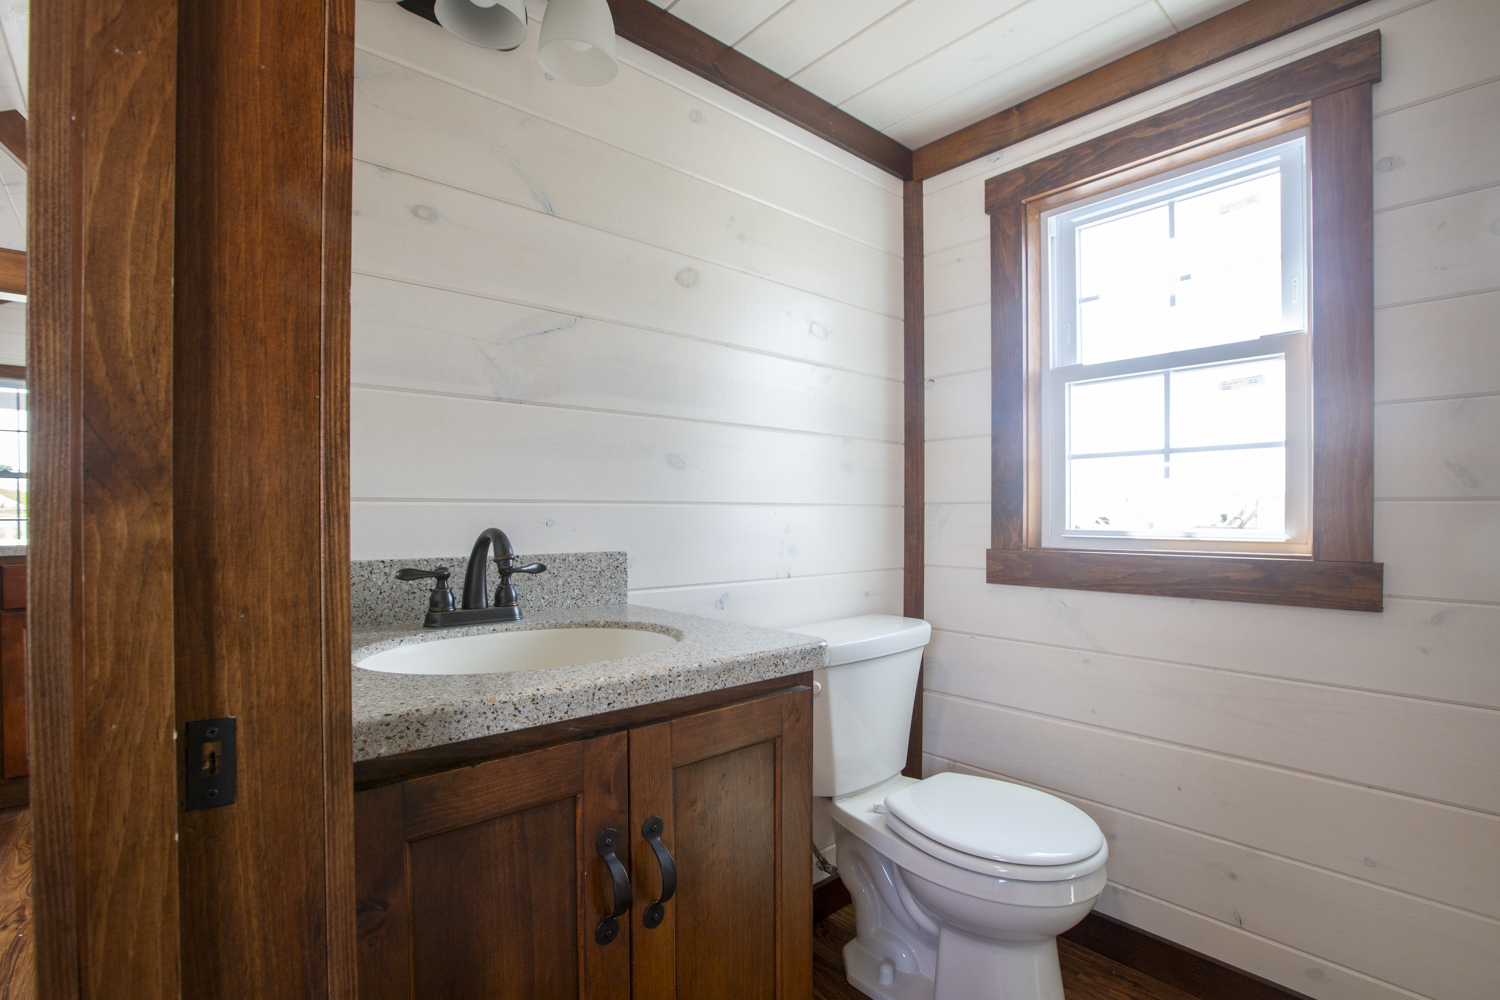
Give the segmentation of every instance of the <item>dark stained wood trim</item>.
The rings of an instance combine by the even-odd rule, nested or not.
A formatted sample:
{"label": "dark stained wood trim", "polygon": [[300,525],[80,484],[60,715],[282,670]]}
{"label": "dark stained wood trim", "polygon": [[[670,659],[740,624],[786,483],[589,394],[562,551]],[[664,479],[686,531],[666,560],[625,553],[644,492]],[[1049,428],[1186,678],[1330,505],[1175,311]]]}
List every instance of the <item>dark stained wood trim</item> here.
{"label": "dark stained wood trim", "polygon": [[1353,7],[1365,0],[1250,0],[1227,11],[913,151],[913,176],[920,180],[956,167],[1132,96]]}
{"label": "dark stained wood trim", "polygon": [[91,996],[180,997],[177,827],[178,809],[173,670],[173,228],[178,6],[174,1],[74,0],[36,6],[31,15],[28,229],[34,292],[30,295],[27,350],[32,428],[28,705],[37,995],[45,1000]]}
{"label": "dark stained wood trim", "polygon": [[1382,609],[1382,564],[1365,561],[1339,562],[1308,559],[1263,558],[1164,553],[1106,552],[1028,547],[1021,549],[989,549],[986,562],[988,583],[1221,600],[1377,612]]}
{"label": "dark stained wood trim", "polygon": [[[992,381],[992,546],[986,557],[987,583],[1371,611],[1383,609],[1383,565],[1373,562],[1373,258],[1370,89],[1380,75],[1380,35],[1375,31],[1184,105],[987,180],[985,205],[991,221]],[[1313,212],[1312,317],[1314,428],[1312,559],[1041,548],[1035,505],[1040,462],[1034,423],[1039,329],[1030,303],[1034,248],[1031,219],[1044,198],[1147,170],[1301,121],[1309,122]]]}
{"label": "dark stained wood trim", "polygon": [[1311,1000],[1305,995],[1289,990],[1125,924],[1095,911],[1072,929],[1063,933],[1062,938],[1203,1000]]}
{"label": "dark stained wood trim", "polygon": [[179,813],[182,996],[354,997],[356,974],[348,528],[348,432],[351,143],[354,0],[265,0],[254,4],[181,4],[179,20],[174,378],[175,648],[177,723],[232,715],[238,719],[237,802],[230,807]]}
{"label": "dark stained wood trim", "polygon": [[17,110],[7,110],[0,113],[0,142],[24,167],[28,164],[27,147],[27,123],[25,117]]}
{"label": "dark stained wood trim", "polygon": [[988,179],[985,186],[986,211],[993,215],[1020,202],[1162,156],[1166,151],[1177,149],[1278,116],[1322,97],[1381,80],[1381,35],[1376,30],[1170,110]]}
{"label": "dark stained wood trim", "polygon": [[777,817],[779,849],[776,934],[779,996],[790,998],[809,997],[812,972],[812,890],[809,849],[812,843],[813,763],[814,750],[812,692],[808,690],[781,696],[783,726],[776,750],[778,798]]}
{"label": "dark stained wood trim", "polygon": [[0,247],[0,292],[18,295],[27,294],[27,254],[23,251]]}
{"label": "dark stained wood trim", "polygon": [[840,148],[904,180],[912,176],[912,151],[893,139],[647,0],[608,0],[618,35],[801,127]]}
{"label": "dark stained wood trim", "polygon": [[1312,295],[1314,558],[1369,563],[1373,558],[1374,359],[1372,85],[1367,83],[1312,100],[1309,161],[1314,234],[1329,234],[1313,241],[1311,285]]}
{"label": "dark stained wood trim", "polygon": [[9,365],[0,365],[0,377],[12,379],[25,380],[27,370],[25,366]]}
{"label": "dark stained wood trim", "polygon": [[[903,615],[922,619],[925,612],[925,256],[922,183],[908,180],[903,186],[904,325],[904,537]],[[904,774],[921,779],[923,734],[923,674],[919,672]]]}
{"label": "dark stained wood trim", "polygon": [[812,673],[801,673],[581,718],[356,762],[353,769],[356,792],[376,787],[512,754],[644,725],[766,695],[785,693],[812,686]]}

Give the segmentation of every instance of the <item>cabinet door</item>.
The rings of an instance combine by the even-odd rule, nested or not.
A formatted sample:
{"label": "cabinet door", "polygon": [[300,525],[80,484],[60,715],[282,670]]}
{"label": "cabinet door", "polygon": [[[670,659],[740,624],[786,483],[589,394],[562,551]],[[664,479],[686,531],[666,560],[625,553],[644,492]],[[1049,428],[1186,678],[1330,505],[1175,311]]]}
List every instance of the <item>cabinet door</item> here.
{"label": "cabinet door", "polygon": [[27,668],[26,611],[0,611],[0,769],[6,779],[27,775],[29,770],[26,718],[26,674]]}
{"label": "cabinet door", "polygon": [[597,928],[613,907],[614,882],[595,845],[599,834],[610,827],[618,831],[618,859],[628,868],[627,734],[617,733],[493,761],[362,792],[356,796],[356,871],[358,894],[359,995],[362,999],[472,1000],[626,1000],[629,995],[630,914],[619,917],[617,934],[605,944],[596,939]]}
{"label": "cabinet door", "polygon": [[[633,1000],[808,1000],[811,987],[811,691],[805,688],[630,731],[631,831],[636,890],[632,918]],[[657,926],[650,926],[646,909],[661,896],[662,873],[653,844],[643,831],[654,816],[662,820],[661,842],[675,864],[677,886]]]}

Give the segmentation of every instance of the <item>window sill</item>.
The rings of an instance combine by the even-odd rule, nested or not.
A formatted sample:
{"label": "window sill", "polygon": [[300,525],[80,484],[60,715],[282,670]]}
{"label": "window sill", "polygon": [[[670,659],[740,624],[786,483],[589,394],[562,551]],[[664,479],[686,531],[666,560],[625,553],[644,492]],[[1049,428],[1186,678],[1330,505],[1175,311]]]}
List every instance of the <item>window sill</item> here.
{"label": "window sill", "polygon": [[986,575],[987,583],[1324,608],[1343,610],[1379,612],[1383,609],[1383,564],[1290,558],[1029,548],[987,550]]}

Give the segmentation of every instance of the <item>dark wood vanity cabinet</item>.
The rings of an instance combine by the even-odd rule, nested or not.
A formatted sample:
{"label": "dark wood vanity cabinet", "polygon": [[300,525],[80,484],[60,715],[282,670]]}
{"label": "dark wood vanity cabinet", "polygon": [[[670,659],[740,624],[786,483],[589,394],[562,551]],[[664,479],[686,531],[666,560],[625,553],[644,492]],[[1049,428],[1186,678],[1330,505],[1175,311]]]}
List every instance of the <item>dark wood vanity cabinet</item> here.
{"label": "dark wood vanity cabinet", "polygon": [[[811,974],[811,699],[807,687],[800,687],[509,755],[361,791],[356,796],[356,866],[359,897],[359,994],[361,1000],[503,998],[806,1000]],[[616,857],[630,879],[631,899],[613,935],[597,933],[615,905],[614,881],[597,845],[601,831],[617,830]],[[662,896],[663,868],[643,831],[654,817],[677,874],[676,891],[651,921],[647,910]]]}

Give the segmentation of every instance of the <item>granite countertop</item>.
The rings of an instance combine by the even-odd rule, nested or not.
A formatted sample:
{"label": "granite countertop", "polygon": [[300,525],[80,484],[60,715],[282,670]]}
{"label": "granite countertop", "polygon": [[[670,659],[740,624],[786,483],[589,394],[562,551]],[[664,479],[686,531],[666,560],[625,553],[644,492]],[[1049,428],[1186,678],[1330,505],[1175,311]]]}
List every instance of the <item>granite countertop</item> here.
{"label": "granite countertop", "polygon": [[[522,622],[433,630],[419,625],[381,625],[355,629],[353,636],[353,703],[354,759],[358,761],[627,708],[804,672],[825,666],[825,644],[821,639],[647,607],[619,603],[531,611]],[[367,656],[403,645],[498,631],[589,626],[625,627],[664,633],[680,640],[670,648],[612,660],[544,670],[463,675],[406,675],[362,669],[356,665]]]}

